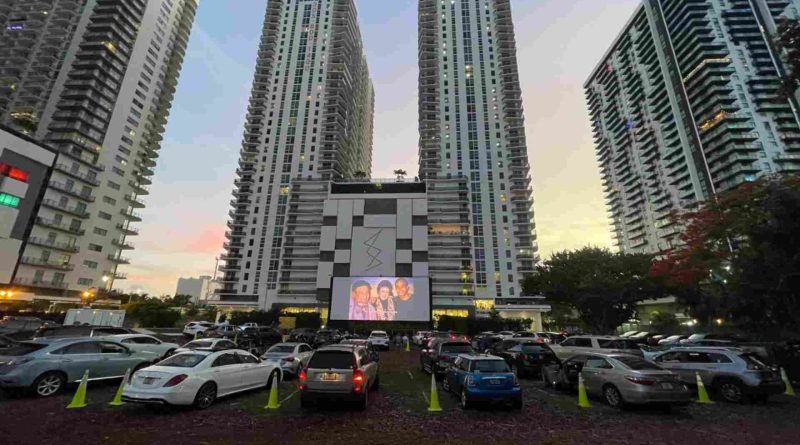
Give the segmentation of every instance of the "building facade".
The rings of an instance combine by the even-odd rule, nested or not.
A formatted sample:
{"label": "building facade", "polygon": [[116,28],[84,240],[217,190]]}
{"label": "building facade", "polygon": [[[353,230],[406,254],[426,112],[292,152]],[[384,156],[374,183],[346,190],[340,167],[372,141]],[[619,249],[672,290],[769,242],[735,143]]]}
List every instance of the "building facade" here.
{"label": "building facade", "polygon": [[2,1],[0,11],[0,122],[26,133],[56,150],[59,155],[30,238],[48,240],[46,244],[28,243],[14,283],[40,295],[77,298],[88,289],[109,289],[116,279],[124,279],[116,268],[129,262],[122,253],[133,248],[130,238],[138,233],[133,224],[142,220],[136,210],[142,208],[156,161],[197,6],[197,0],[54,0],[47,2],[28,0]]}
{"label": "building facade", "polygon": [[210,276],[200,276],[197,278],[179,278],[177,283],[175,295],[188,295],[192,297],[191,302],[196,305],[199,304],[205,304],[209,301],[214,301],[215,292],[219,287],[218,282]]}
{"label": "building facade", "polygon": [[644,0],[585,83],[585,88],[609,212],[613,221],[615,239],[621,251],[659,253],[674,246],[682,229],[673,224],[669,217],[672,212],[696,208],[700,202],[764,175],[800,172],[800,123],[797,100],[779,100],[776,93],[785,70],[780,53],[770,40],[781,18],[799,18],[800,0]]}
{"label": "building facade", "polygon": [[[448,223],[447,238],[431,240],[448,249],[436,254],[449,262],[455,252],[464,266],[470,262],[470,286],[461,289],[460,295],[491,304],[497,298],[521,296],[520,279],[532,272],[538,257],[532,205],[532,194],[513,24],[509,0],[419,0],[419,77],[420,177],[424,179],[458,179],[448,187],[457,188],[459,200],[453,203],[441,202],[441,209],[469,207],[468,218]],[[438,280],[441,286],[453,287],[449,277]]]}
{"label": "building facade", "polygon": [[[300,242],[300,238],[287,238],[284,233],[291,227],[289,221],[293,206],[290,202],[293,180],[323,181],[343,177],[369,176],[371,172],[374,94],[363,49],[356,7],[353,0],[268,0],[239,164],[224,247],[226,264],[221,267],[223,288],[218,291],[220,305],[268,307],[278,301],[284,241]],[[300,205],[314,198],[312,192]]]}
{"label": "building facade", "polygon": [[52,150],[37,143],[32,139],[14,131],[0,127],[0,291],[15,293],[12,284],[25,243],[34,243],[46,246],[54,242],[47,239],[29,238],[44,191],[48,183],[57,154]]}

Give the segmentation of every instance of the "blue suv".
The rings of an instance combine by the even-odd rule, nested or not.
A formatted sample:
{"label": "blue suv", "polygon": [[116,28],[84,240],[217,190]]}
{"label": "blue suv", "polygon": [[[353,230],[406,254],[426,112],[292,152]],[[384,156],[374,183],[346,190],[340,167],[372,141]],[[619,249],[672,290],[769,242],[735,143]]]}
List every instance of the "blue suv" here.
{"label": "blue suv", "polygon": [[456,359],[446,370],[443,382],[444,391],[452,392],[460,397],[462,408],[469,409],[477,402],[493,402],[510,403],[513,408],[522,409],[522,392],[519,382],[503,358],[484,354],[461,354]]}

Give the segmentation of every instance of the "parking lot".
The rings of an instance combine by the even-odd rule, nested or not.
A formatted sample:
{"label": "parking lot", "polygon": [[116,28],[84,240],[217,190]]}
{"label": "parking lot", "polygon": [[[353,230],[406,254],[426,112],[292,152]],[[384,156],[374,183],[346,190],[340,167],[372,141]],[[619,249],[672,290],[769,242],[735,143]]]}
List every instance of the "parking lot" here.
{"label": "parking lot", "polygon": [[[592,400],[593,408],[584,410],[577,407],[576,395],[545,389],[538,380],[522,380],[525,405],[521,412],[487,407],[466,411],[461,409],[455,396],[438,389],[443,412],[427,413],[430,378],[420,370],[418,352],[391,351],[381,354],[381,388],[371,395],[369,408],[363,412],[337,405],[301,410],[295,380],[280,384],[281,408],[275,411],[265,410],[269,392],[262,390],[222,399],[206,411],[125,405],[117,408],[106,405],[114,396],[118,383],[89,383],[87,408],[72,410],[65,409],[75,388],[51,399],[37,399],[27,396],[0,395],[0,409],[4,414],[0,427],[2,443],[116,443],[215,443],[350,444],[354,443],[399,444],[436,441],[441,443],[566,444],[590,443],[695,444],[800,444],[800,399],[779,395],[765,404],[734,405],[720,402],[710,405],[694,405],[667,413],[655,408],[637,408],[620,411],[606,406],[599,400]],[[81,435],[71,434],[80,425]]]}

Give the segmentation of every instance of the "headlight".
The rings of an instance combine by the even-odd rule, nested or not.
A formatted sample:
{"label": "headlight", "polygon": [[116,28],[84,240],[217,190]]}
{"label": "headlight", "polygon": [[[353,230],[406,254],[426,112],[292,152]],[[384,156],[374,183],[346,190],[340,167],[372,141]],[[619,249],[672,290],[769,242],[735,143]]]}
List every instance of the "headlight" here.
{"label": "headlight", "polygon": [[15,366],[21,365],[29,362],[33,360],[32,358],[28,358],[20,357],[22,358],[17,358],[5,363],[5,365],[10,367]]}

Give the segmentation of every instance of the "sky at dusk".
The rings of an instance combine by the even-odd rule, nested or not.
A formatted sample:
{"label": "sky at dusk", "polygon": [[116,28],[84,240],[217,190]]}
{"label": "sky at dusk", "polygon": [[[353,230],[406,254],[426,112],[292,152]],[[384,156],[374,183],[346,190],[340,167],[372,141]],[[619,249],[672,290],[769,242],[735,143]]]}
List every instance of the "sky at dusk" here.
{"label": "sky at dusk", "polygon": [[[203,0],[200,4],[187,52],[146,208],[141,212],[144,220],[131,257],[132,264],[121,269],[130,279],[114,283],[116,288],[159,295],[175,293],[177,278],[213,274],[215,259],[222,251],[247,105],[267,0]],[[556,251],[590,245],[608,247],[612,244],[582,85],[632,13],[640,0],[512,0],[526,123],[529,159],[532,169],[535,218],[540,254],[545,259]],[[417,0],[356,0],[364,43],[376,95],[373,167],[373,177],[390,177],[393,169],[403,168],[413,176],[417,171]]]}

